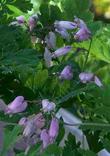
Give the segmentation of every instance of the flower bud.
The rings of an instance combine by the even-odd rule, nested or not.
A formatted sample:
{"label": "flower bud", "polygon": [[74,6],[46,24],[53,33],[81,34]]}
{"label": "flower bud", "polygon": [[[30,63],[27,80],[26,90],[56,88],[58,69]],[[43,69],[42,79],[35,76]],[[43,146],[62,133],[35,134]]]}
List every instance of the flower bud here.
{"label": "flower bud", "polygon": [[55,33],[51,32],[49,32],[49,33],[45,38],[46,44],[47,42],[47,47],[51,49],[55,49],[56,45],[56,38]]}
{"label": "flower bud", "polygon": [[59,123],[57,119],[55,118],[53,118],[50,125],[49,132],[49,136],[52,138],[56,138],[58,134],[59,128]]}
{"label": "flower bud", "polygon": [[19,25],[20,24],[24,24],[25,20],[25,18],[22,14],[21,16],[16,17],[16,19]]}
{"label": "flower bud", "polygon": [[52,55],[53,58],[59,57],[60,56],[65,55],[71,50],[71,46],[66,46],[64,47],[59,49],[55,51]]}
{"label": "flower bud", "polygon": [[67,80],[71,80],[73,78],[73,74],[71,66],[68,65],[66,66],[65,67],[61,73],[60,74],[59,78],[62,79]]}
{"label": "flower bud", "polygon": [[7,107],[5,111],[6,114],[12,114],[22,112],[27,108],[27,103],[28,102],[24,101],[24,97],[22,96],[18,96],[14,99],[15,100],[11,102]]}
{"label": "flower bud", "polygon": [[43,99],[45,100],[42,100],[42,108],[44,112],[49,112],[53,110],[55,110],[55,103],[51,102],[47,99]]}
{"label": "flower bud", "polygon": [[50,143],[50,137],[47,130],[45,129],[44,128],[41,132],[40,138],[42,142],[43,140],[43,148],[46,148]]}
{"label": "flower bud", "polygon": [[36,15],[32,15],[29,19],[28,23],[30,31],[31,31],[35,28],[37,20],[38,20],[38,16]]}

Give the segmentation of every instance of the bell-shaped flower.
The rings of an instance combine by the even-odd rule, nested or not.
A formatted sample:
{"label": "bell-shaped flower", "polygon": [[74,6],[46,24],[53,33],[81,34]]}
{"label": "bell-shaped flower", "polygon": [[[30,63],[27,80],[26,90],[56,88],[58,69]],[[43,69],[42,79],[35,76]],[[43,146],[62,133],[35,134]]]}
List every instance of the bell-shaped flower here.
{"label": "bell-shaped flower", "polygon": [[63,80],[71,80],[73,77],[72,67],[69,65],[65,66],[64,68],[60,74],[59,78]]}
{"label": "bell-shaped flower", "polygon": [[40,138],[43,143],[43,149],[45,149],[50,143],[50,137],[48,131],[45,129],[44,128],[41,132]]}
{"label": "bell-shaped flower", "polygon": [[25,101],[23,96],[18,96],[8,105],[7,106],[7,107],[5,111],[6,114],[11,114],[23,112],[27,107],[27,102]]}
{"label": "bell-shaped flower", "polygon": [[44,57],[45,63],[48,68],[52,66],[53,65],[52,60],[52,53],[47,49],[49,48],[45,47]]}
{"label": "bell-shaped flower", "polygon": [[97,86],[102,87],[103,85],[98,77],[92,73],[83,72],[79,74],[79,78],[82,83],[94,82]]}
{"label": "bell-shaped flower", "polygon": [[50,125],[49,131],[49,135],[52,139],[57,137],[59,129],[59,123],[57,118],[53,118]]}
{"label": "bell-shaped flower", "polygon": [[49,33],[45,38],[46,43],[48,48],[51,49],[55,49],[56,45],[56,38],[55,33],[53,33],[52,31],[50,32]]}
{"label": "bell-shaped flower", "polygon": [[53,110],[55,110],[55,106],[56,108],[55,103],[51,102],[47,99],[43,99],[45,100],[42,100],[42,108],[44,112],[49,112]]}
{"label": "bell-shaped flower", "polygon": [[86,28],[81,28],[81,30],[80,28],[76,34],[75,34],[74,38],[78,41],[83,41],[89,39],[91,35],[91,32]]}
{"label": "bell-shaped flower", "polygon": [[16,17],[16,19],[19,25],[20,24],[21,25],[25,23],[25,18],[22,14],[21,16]]}
{"label": "bell-shaped flower", "polygon": [[89,29],[87,27],[86,23],[82,20],[76,17],[75,18],[74,22],[76,23],[78,28],[79,28],[78,32],[75,34],[74,38],[78,41],[83,41],[89,39],[91,37],[91,33]]}
{"label": "bell-shaped flower", "polygon": [[65,46],[65,47],[58,49],[53,53],[52,54],[52,58],[54,58],[65,55],[73,48],[70,46]]}
{"label": "bell-shaped flower", "polygon": [[61,28],[69,30],[75,29],[77,27],[76,23],[68,21],[55,21],[54,25],[56,29],[57,27],[57,29]]}

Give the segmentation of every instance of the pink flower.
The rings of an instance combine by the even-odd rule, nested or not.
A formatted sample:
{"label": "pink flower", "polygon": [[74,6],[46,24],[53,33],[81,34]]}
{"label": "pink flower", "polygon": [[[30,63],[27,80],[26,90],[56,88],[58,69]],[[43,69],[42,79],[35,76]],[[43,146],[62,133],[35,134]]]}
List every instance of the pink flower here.
{"label": "pink flower", "polygon": [[27,102],[25,101],[23,96],[17,96],[7,107],[5,111],[6,114],[12,114],[22,112],[27,108]]}
{"label": "pink flower", "polygon": [[49,136],[52,138],[56,138],[58,134],[59,128],[59,123],[57,119],[55,118],[53,118],[50,125],[49,132]]}
{"label": "pink flower", "polygon": [[71,66],[67,65],[68,66],[65,66],[63,70],[60,74],[59,78],[61,79],[70,80],[73,78],[73,74]]}
{"label": "pink flower", "polygon": [[71,50],[71,46],[66,46],[64,47],[59,49],[55,51],[52,55],[53,58],[59,57],[60,56],[65,55]]}

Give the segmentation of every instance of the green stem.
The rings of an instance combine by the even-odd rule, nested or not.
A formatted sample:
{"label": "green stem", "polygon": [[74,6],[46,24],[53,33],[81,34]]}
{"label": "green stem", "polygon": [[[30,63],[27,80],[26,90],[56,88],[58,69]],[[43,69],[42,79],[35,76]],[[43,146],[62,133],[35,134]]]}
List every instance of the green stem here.
{"label": "green stem", "polygon": [[83,70],[84,70],[87,63],[90,52],[91,47],[92,43],[92,39],[90,40],[89,49],[88,47],[86,58],[84,63]]}

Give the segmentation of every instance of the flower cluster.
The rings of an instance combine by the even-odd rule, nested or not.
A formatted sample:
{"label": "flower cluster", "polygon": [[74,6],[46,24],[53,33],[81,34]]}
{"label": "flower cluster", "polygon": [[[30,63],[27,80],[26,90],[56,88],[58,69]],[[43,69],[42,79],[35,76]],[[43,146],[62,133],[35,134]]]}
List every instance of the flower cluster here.
{"label": "flower cluster", "polygon": [[[16,142],[14,146],[9,152],[13,152],[13,149],[22,150],[27,151],[31,146],[36,144],[37,142],[41,142],[42,146],[42,150],[43,150],[49,145],[54,143],[56,138],[57,138],[59,130],[59,121],[55,116],[57,105],[52,101],[48,99],[44,98],[45,99],[39,99],[43,101],[41,101],[41,108],[38,114],[34,114],[29,116],[24,116],[19,120],[18,124],[22,127],[23,131],[20,137]],[[72,52],[72,48],[69,44],[59,48],[57,46],[57,35],[55,34],[58,34],[65,40],[69,43],[70,39],[73,41],[77,42],[81,42],[87,40],[91,38],[91,33],[84,21],[76,17],[75,17],[74,21],[55,21],[54,24],[54,28],[45,35],[41,42],[44,47],[44,58],[45,64],[47,68],[52,68],[50,67],[54,66],[54,61],[61,58],[66,56],[67,55],[71,52]],[[0,110],[4,112],[4,114],[11,115],[22,113],[27,110],[28,104],[28,103],[23,96],[17,96],[14,100],[7,105],[8,104],[5,104],[3,100],[0,100]],[[15,21],[9,24],[11,25],[26,26],[30,30],[28,31],[32,33],[35,27],[37,27],[38,17],[37,15],[32,15],[26,22],[26,18],[22,15],[18,17],[16,17],[16,21]],[[60,72],[59,70],[58,73],[57,77],[59,81],[64,80],[68,81],[72,81],[74,78],[74,70],[72,65],[68,63],[67,63]],[[93,73],[85,72],[80,72],[82,73],[78,73],[80,82],[85,84],[86,83],[95,83],[97,86],[102,87],[103,85],[98,77]],[[0,126],[0,148],[2,143],[3,137],[2,139],[3,134],[2,134],[4,127],[5,126]],[[45,116],[45,115],[50,115],[50,119],[49,122]],[[50,124],[46,124],[47,122]]]}

